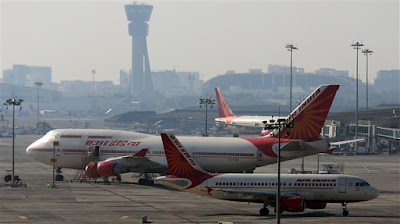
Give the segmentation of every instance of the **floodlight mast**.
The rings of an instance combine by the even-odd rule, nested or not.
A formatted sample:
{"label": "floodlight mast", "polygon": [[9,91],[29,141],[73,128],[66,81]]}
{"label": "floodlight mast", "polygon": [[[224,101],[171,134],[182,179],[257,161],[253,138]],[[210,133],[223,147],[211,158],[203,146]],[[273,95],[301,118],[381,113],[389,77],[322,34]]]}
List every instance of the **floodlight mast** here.
{"label": "floodlight mast", "polygon": [[20,106],[20,111],[22,108],[21,104],[25,100],[13,98],[12,99],[8,99],[3,105],[5,105],[7,110],[9,105],[12,105],[13,110],[12,111],[13,116],[12,117],[12,158],[12,171],[11,182],[10,186],[13,187],[15,187],[15,106]]}
{"label": "floodlight mast", "polygon": [[[352,44],[353,49],[356,49],[357,54],[356,55],[356,126],[355,135],[355,139],[358,139],[358,81],[359,77],[358,72],[358,57],[359,51],[363,45],[363,44],[359,42],[355,42],[357,43]],[[355,142],[355,150],[357,153],[358,149],[358,142]]]}
{"label": "floodlight mast", "polygon": [[39,81],[35,81],[37,82],[33,82],[35,83],[33,84],[37,86],[37,123],[39,123],[40,119],[39,121],[40,117],[40,111],[39,104],[40,98],[39,91],[40,87],[44,84],[43,83]]}
{"label": "floodlight mast", "polygon": [[[262,122],[266,125],[264,129],[272,130],[272,135],[274,130],[278,129],[278,142],[277,169],[277,192],[275,209],[276,213],[276,218],[277,224],[280,224],[280,220],[281,208],[280,204],[281,198],[281,187],[280,174],[281,166],[280,162],[281,152],[281,130],[282,128],[286,128],[288,129],[293,128],[292,122],[286,123],[285,119],[278,119],[276,122],[273,118],[268,122],[268,121]],[[280,115],[280,109],[279,111],[279,117]]]}
{"label": "floodlight mast", "polygon": [[289,112],[293,111],[292,110],[292,87],[293,83],[292,72],[292,60],[293,50],[297,50],[299,49],[292,44],[287,44],[286,47],[287,50],[291,52],[290,55],[290,96],[289,105],[290,103]]}
{"label": "floodlight mast", "polygon": [[214,104],[215,104],[215,99],[209,98],[204,98],[200,97],[199,101],[200,109],[204,103],[206,106],[206,110],[205,127],[205,135],[207,138],[208,134],[208,130],[207,132],[208,126],[207,122],[208,120],[208,105],[212,105],[210,107],[210,109],[212,109]]}
{"label": "floodlight mast", "polygon": [[373,51],[368,49],[364,49],[363,51],[362,49],[362,53],[366,56],[366,110],[368,110],[368,55],[372,55]]}

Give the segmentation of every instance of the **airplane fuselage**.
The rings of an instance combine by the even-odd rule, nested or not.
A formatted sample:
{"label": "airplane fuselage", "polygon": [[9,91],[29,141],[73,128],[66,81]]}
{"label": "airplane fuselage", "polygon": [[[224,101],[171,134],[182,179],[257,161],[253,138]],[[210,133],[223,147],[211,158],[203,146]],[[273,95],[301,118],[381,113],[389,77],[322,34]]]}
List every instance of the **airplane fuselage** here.
{"label": "airplane fuselage", "polygon": [[[312,202],[331,203],[343,203],[365,201],[373,199],[379,195],[379,191],[360,178],[355,176],[336,174],[338,175],[328,174],[281,174],[281,193],[282,197],[293,197],[298,196],[303,198],[311,204]],[[201,195],[224,200],[264,203],[268,197],[268,195],[276,195],[277,189],[277,174],[220,174],[206,180],[194,187],[187,187],[191,185],[190,180],[183,178],[177,178],[182,179],[179,186],[174,186],[174,180],[170,181],[168,177],[158,177],[155,182],[182,190]],[[186,186],[182,184],[185,180],[189,182]],[[273,196],[269,200],[274,201]]]}
{"label": "airplane fuselage", "polygon": [[[99,159],[100,161],[115,157],[132,155],[144,148],[149,149],[146,155],[147,158],[156,163],[161,165],[150,172],[167,172],[167,163],[160,136],[151,135],[133,132],[115,130],[99,129],[57,129],[49,132],[44,136],[29,146],[26,151],[28,155],[40,162],[50,165],[52,165],[53,149],[57,160],[55,166],[62,168],[84,169],[91,159],[88,155],[88,147],[93,146],[99,146]],[[191,156],[197,160],[200,166],[210,172],[241,172],[276,162],[277,139],[272,138],[268,141],[274,141],[274,145],[267,150],[264,146],[255,144],[248,139],[229,137],[194,137],[182,136],[178,138],[191,154]],[[326,151],[328,147],[325,140],[321,140],[308,143],[312,146],[312,150],[298,151],[281,151],[282,161]],[[59,141],[59,146],[52,147],[52,145],[53,141]],[[138,168],[137,173],[144,169]],[[131,172],[136,172],[136,170],[131,170]]]}

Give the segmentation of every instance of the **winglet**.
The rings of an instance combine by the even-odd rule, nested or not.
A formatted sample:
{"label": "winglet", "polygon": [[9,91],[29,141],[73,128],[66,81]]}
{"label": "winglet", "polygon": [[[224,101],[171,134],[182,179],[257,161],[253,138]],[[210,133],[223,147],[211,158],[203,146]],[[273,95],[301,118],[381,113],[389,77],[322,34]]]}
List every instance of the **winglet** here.
{"label": "winglet", "polygon": [[293,128],[288,129],[284,128],[281,132],[281,136],[284,136],[284,138],[293,139],[301,139],[307,141],[311,141],[320,138],[320,133],[324,124],[333,101],[337,91],[339,89],[339,85],[322,85],[317,88],[300,104],[294,110],[285,120],[285,124],[293,124]]}
{"label": "winglet", "polygon": [[219,87],[216,87],[215,89],[218,106],[219,117],[226,117],[235,116],[229,106],[226,102],[221,92],[220,91]]}
{"label": "winglet", "polygon": [[209,176],[209,174],[200,167],[197,164],[190,156],[184,147],[176,137],[172,134],[161,133],[162,140],[169,169],[170,174],[175,176],[179,178],[186,178],[192,181],[192,183],[197,182],[201,179],[203,180],[205,176]]}
{"label": "winglet", "polygon": [[136,153],[135,152],[134,156],[139,157],[145,157],[149,149],[147,148],[143,148],[145,149],[142,149]]}

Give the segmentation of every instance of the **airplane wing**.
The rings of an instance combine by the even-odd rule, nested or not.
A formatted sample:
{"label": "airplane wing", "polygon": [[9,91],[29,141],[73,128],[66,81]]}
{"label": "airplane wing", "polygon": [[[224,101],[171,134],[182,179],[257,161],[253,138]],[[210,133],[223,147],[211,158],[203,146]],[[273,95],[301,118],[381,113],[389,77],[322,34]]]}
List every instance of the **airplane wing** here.
{"label": "airplane wing", "polygon": [[[220,191],[227,195],[234,195],[242,199],[251,200],[258,201],[256,200],[269,201],[275,201],[276,199],[276,192],[272,191],[259,191],[251,190],[221,189],[212,189],[215,191]],[[284,198],[294,197],[299,195],[295,193],[281,192],[281,197]]]}
{"label": "airplane wing", "polygon": [[354,142],[363,142],[366,140],[364,139],[354,139],[352,140],[348,140],[335,142],[331,142],[330,145],[335,146],[339,146],[344,144],[348,144]]}
{"label": "airplane wing", "polygon": [[131,172],[144,172],[144,171],[148,172],[152,171],[159,172],[160,170],[164,170],[168,169],[164,166],[163,166],[158,163],[151,161],[149,158],[145,157],[149,149],[146,148],[139,151],[133,155],[122,156],[118,157],[114,157],[106,159],[105,161],[112,161],[124,166],[125,167]]}
{"label": "airplane wing", "polygon": [[103,176],[114,176],[125,173],[129,172],[146,173],[166,173],[168,170],[168,168],[150,160],[149,158],[145,157],[149,149],[145,148],[132,155],[115,157],[109,158],[105,160],[97,162],[90,162],[85,168],[86,174],[88,178],[95,178]]}
{"label": "airplane wing", "polygon": [[309,156],[307,155],[312,155],[319,152],[318,149],[317,149],[306,142],[302,140],[293,140],[288,143],[281,143],[281,157],[285,159],[296,158],[300,156],[298,155]]}

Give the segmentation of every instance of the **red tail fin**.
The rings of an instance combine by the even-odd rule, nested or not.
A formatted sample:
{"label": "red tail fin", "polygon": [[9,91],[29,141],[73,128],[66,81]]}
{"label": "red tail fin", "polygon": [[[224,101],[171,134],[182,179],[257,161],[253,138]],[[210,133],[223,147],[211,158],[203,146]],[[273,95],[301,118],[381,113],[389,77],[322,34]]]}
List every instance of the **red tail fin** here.
{"label": "red tail fin", "polygon": [[134,156],[141,157],[145,157],[149,149],[147,148],[143,148],[145,149],[142,149],[136,153],[135,152]]}
{"label": "red tail fin", "polygon": [[227,117],[234,116],[234,115],[228,104],[226,102],[223,96],[218,87],[216,89],[215,87],[217,101],[218,105],[218,110],[220,118],[221,117]]}
{"label": "red tail fin", "polygon": [[320,133],[321,131],[337,91],[339,89],[339,85],[321,85],[304,100],[286,119],[286,123],[293,122],[293,128],[287,129],[282,130],[281,134],[284,138],[295,139],[301,139],[307,141],[315,140],[320,138]]}
{"label": "red tail fin", "polygon": [[192,183],[197,182],[196,180],[203,180],[204,176],[208,176],[208,173],[198,166],[195,161],[191,158],[189,154],[183,146],[179,141],[174,135],[170,134],[161,133],[162,140],[169,169],[170,174],[180,178],[186,178],[192,181]]}

